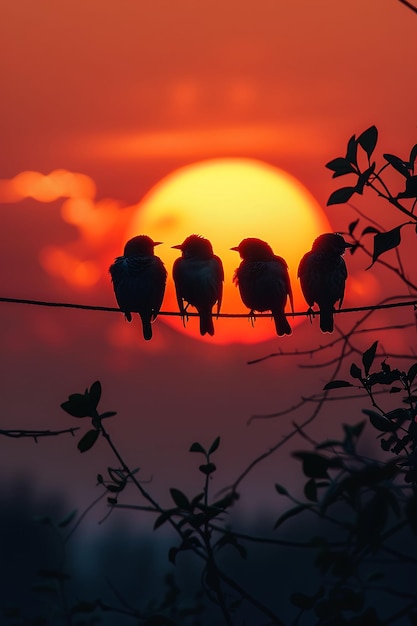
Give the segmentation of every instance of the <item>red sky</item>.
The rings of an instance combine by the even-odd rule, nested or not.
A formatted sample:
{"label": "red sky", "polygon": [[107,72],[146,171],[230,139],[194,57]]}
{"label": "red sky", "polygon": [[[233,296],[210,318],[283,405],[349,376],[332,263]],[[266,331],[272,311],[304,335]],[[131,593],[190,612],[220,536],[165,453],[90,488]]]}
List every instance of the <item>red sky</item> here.
{"label": "red sky", "polygon": [[[324,163],[344,153],[347,138],[373,124],[379,128],[381,151],[405,156],[416,141],[416,89],[413,70],[416,48],[417,17],[396,0],[302,1],[265,0],[116,2],[104,0],[63,0],[56,4],[47,0],[0,1],[0,133],[2,148],[0,159],[0,206],[2,225],[0,296],[115,305],[106,269],[123,244],[123,234],[134,207],[157,182],[180,167],[206,158],[230,156],[256,158],[283,169],[299,179],[325,210],[334,230],[343,230],[357,214],[343,207],[326,208],[327,197],[337,187]],[[328,379],[320,370],[300,380],[297,359],[273,360],[259,366],[246,366],[246,360],[278,350],[283,344],[276,339],[259,345],[225,347],[195,341],[159,323],[151,347],[140,341],[138,327],[128,327],[133,343],[113,341],[114,314],[45,309],[0,303],[2,345],[3,427],[59,427],[73,424],[58,408],[69,393],[80,390],[98,378],[103,381],[105,408],[120,410],[119,422],[112,425],[132,464],[141,466],[162,492],[172,486],[163,471],[175,464],[179,486],[189,484],[192,462],[185,453],[191,441],[223,437],[224,476],[234,477],[247,462],[289,430],[291,418],[245,427],[251,413],[270,412],[297,402],[300,394],[317,392]],[[35,444],[3,440],[9,475],[29,466],[42,485],[57,489],[71,468],[74,484],[87,484],[87,501],[94,489],[94,478],[104,451],[81,458],[73,443],[63,439]],[[42,203],[32,198],[12,202],[8,180],[27,170],[48,174],[56,169],[82,174],[92,193],[95,231],[67,221],[61,210],[65,197]],[[95,284],[75,285],[47,271],[46,254],[58,248],[65,257],[98,264],[101,274]],[[323,343],[323,337],[306,323],[284,345],[290,350]],[[376,273],[362,295],[390,296],[391,285]],[[363,271],[368,262],[347,258],[353,273]]]}

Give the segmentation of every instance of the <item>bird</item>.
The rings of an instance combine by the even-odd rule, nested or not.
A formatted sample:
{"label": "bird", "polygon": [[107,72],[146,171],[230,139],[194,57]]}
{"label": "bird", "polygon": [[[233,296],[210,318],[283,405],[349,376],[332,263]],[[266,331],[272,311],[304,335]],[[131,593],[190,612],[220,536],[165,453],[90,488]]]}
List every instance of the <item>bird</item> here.
{"label": "bird", "polygon": [[233,280],[238,286],[242,301],[250,310],[250,316],[253,320],[255,311],[263,312],[270,310],[274,319],[277,335],[289,335],[293,332],[284,312],[288,297],[293,312],[293,299],[287,263],[282,257],[275,255],[270,245],[266,242],[257,238],[244,238],[237,247],[230,248],[240,254],[242,261],[235,272]]}
{"label": "bird", "polygon": [[342,256],[347,248],[354,247],[339,234],[335,233],[325,233],[317,237],[312,244],[312,249],[304,255],[299,264],[298,271],[302,291],[305,299],[310,308],[309,314],[315,302],[318,306],[320,311],[320,328],[323,333],[332,333],[334,328],[333,317],[335,303],[339,302],[339,309],[341,308],[344,296],[345,284],[347,277],[347,270],[345,262]]}
{"label": "bird", "polygon": [[154,247],[163,243],[153,241],[148,235],[137,235],[125,243],[123,256],[117,257],[109,269],[117,302],[127,321],[132,322],[132,312],[137,312],[141,319],[144,339],[149,341],[152,337],[152,330],[151,323],[156,319],[163,301],[167,276],[167,272],[163,263],[159,257],[154,254]]}
{"label": "bird", "polygon": [[199,235],[191,234],[180,244],[171,247],[182,251],[182,256],[176,259],[173,266],[173,276],[176,292],[177,301],[184,325],[187,318],[186,308],[191,305],[197,309],[200,318],[199,329],[202,336],[206,334],[214,336],[214,327],[212,313],[213,307],[217,302],[217,317],[219,314],[222,302],[224,273],[221,259],[213,253],[213,247],[209,240]]}

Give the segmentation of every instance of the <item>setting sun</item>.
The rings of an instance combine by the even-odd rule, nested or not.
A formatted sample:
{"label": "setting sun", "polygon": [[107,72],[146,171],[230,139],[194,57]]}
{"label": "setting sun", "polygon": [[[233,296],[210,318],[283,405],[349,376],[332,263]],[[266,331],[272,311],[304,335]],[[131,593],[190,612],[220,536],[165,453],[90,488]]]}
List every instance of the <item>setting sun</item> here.
{"label": "setting sun", "polygon": [[[142,232],[164,243],[157,251],[166,265],[169,275],[162,311],[178,311],[172,279],[172,266],[179,253],[170,247],[180,243],[190,234],[194,233],[211,239],[215,253],[221,257],[225,271],[225,280],[222,313],[248,313],[232,280],[234,271],[240,262],[239,256],[229,249],[246,237],[256,237],[268,241],[276,254],[284,257],[288,264],[296,310],[306,310],[306,305],[298,285],[297,270],[299,261],[317,235],[331,229],[325,214],[318,204],[298,180],[281,170],[257,160],[240,158],[227,158],[203,161],[181,168],[162,180],[148,193],[140,204],[126,235],[126,239]],[[273,321],[266,319],[259,319],[253,329],[246,319],[220,319],[215,324],[215,336],[207,340],[219,343],[253,343],[276,337]],[[176,329],[199,339],[198,320],[191,318],[184,330],[179,317],[160,317]],[[300,323],[300,317],[289,321],[293,327]]]}

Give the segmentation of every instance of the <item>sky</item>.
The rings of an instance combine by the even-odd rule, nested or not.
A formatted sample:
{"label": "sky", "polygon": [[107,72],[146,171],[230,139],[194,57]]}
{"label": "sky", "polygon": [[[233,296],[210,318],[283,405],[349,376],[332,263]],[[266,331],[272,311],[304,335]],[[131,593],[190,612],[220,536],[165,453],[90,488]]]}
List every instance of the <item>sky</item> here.
{"label": "sky", "polygon": [[[415,82],[412,71],[416,42],[417,17],[397,0],[353,0],[348,2],[284,0],[173,1],[45,0],[0,0],[0,210],[2,225],[0,296],[110,306],[116,306],[107,268],[122,249],[132,220],[140,215],[142,201],[165,179],[181,168],[213,158],[251,158],[286,172],[300,182],[326,215],[332,230],[344,231],[357,214],[346,206],[325,207],[329,196],[338,186],[324,164],[344,153],[347,139],[375,123],[379,130],[382,151],[405,156],[416,141]],[[300,357],[283,357],[248,366],[247,361],[281,350],[298,351],[325,342],[316,325],[303,322],[289,339],[224,345],[198,340],[157,320],[152,342],[143,342],[138,324],[128,326],[119,314],[46,308],[0,303],[2,345],[1,364],[3,428],[61,428],[75,425],[58,407],[70,393],[81,391],[99,378],[103,385],[103,410],[119,411],[109,427],[132,465],[138,466],[162,498],[171,485],[190,490],[196,483],[196,461],[186,450],[195,439],[206,445],[221,434],[218,487],[232,481],[249,462],[289,431],[294,415],[246,425],[251,415],[269,413],[297,404],[301,395],[318,392],[327,381],[325,370],[300,370]],[[29,471],[39,490],[65,491],[70,501],[90,502],[94,497],[95,474],[112,461],[101,441],[91,453],[81,456],[69,437],[38,442],[2,439],[3,476],[10,479]],[[396,293],[397,287],[382,273],[365,271],[368,259],[347,256],[350,278],[345,305],[367,304]],[[252,499],[262,507],[272,494],[264,479],[266,472],[276,483],[287,466],[287,454],[280,453],[251,475]],[[219,320],[216,324],[242,324],[243,333],[257,333],[246,320]],[[387,346],[406,350],[410,340],[399,334]],[[309,415],[310,407],[304,407],[297,420]],[[229,223],[231,245],[235,245],[233,225]],[[375,212],[374,200],[361,207]],[[329,430],[329,421],[321,424],[322,432]],[[385,216],[394,224],[396,215]]]}

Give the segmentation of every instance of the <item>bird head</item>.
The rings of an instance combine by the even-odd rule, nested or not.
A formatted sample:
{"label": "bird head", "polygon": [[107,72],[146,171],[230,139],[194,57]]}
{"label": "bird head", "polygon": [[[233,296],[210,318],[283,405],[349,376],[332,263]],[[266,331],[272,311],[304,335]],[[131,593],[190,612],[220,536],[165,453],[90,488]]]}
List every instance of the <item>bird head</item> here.
{"label": "bird head", "polygon": [[270,245],[266,242],[257,238],[246,238],[241,241],[239,245],[230,249],[238,252],[243,260],[250,261],[262,261],[269,260],[275,256]]}
{"label": "bird head", "polygon": [[337,256],[343,255],[347,247],[348,248],[352,248],[353,244],[346,242],[343,237],[339,234],[335,233],[325,233],[316,238],[313,243],[312,247],[312,251],[317,252],[331,254]]}
{"label": "bird head", "polygon": [[190,258],[195,257],[204,259],[205,258],[211,258],[213,255],[213,250],[211,242],[207,239],[198,235],[193,234],[189,236],[184,240],[182,244],[172,246],[172,248],[182,250],[182,256]]}
{"label": "bird head", "polygon": [[154,242],[149,236],[145,235],[138,235],[129,240],[126,244],[124,248],[124,256],[130,257],[141,256],[153,256],[154,252],[154,247],[161,244],[163,242]]}

